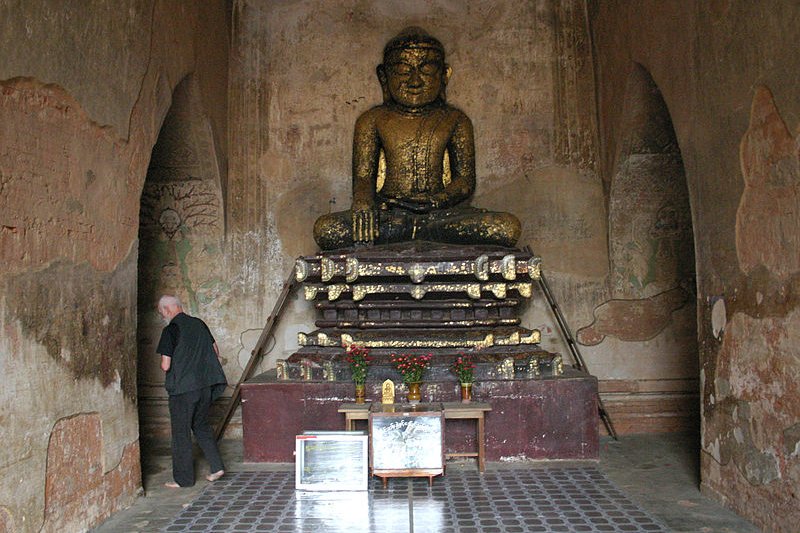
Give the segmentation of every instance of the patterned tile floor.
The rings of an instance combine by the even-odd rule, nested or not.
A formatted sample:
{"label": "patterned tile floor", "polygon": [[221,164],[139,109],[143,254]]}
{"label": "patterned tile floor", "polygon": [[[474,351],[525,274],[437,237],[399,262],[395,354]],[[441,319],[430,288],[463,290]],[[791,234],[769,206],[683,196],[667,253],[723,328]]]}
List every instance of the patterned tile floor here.
{"label": "patterned tile floor", "polygon": [[480,474],[476,471],[449,469],[445,477],[435,479],[432,488],[426,478],[391,479],[386,490],[379,479],[372,479],[369,492],[307,492],[294,490],[294,473],[290,471],[242,472],[229,475],[209,486],[165,528],[165,532],[230,532],[253,531],[330,533],[337,532],[416,532],[420,533],[535,532],[669,532],[667,528],[635,504],[594,466],[500,469]]}

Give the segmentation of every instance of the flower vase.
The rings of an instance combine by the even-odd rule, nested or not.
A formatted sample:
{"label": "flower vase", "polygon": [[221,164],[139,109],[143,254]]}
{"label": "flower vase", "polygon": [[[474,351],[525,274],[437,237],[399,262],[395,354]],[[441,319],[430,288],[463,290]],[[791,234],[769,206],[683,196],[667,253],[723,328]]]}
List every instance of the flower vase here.
{"label": "flower vase", "polygon": [[467,403],[471,402],[472,398],[473,383],[460,383],[461,397],[461,403]]}
{"label": "flower vase", "polygon": [[407,384],[408,390],[407,397],[409,404],[418,404],[421,398],[420,382],[412,382]]}
{"label": "flower vase", "polygon": [[366,397],[366,391],[364,383],[355,383],[355,403],[360,404],[364,404]]}

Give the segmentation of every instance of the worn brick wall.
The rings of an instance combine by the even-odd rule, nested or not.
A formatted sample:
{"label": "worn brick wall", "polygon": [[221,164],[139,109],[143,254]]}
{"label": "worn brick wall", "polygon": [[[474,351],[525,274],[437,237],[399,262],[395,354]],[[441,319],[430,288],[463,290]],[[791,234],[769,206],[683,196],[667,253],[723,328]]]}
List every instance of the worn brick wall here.
{"label": "worn brick wall", "polygon": [[601,158],[603,179],[612,180],[617,170],[615,158],[624,140],[625,85],[636,68],[646,70],[663,96],[673,123],[688,179],[695,240],[701,389],[703,488],[769,531],[794,532],[800,519],[800,432],[797,421],[800,416],[798,313],[800,242],[798,238],[800,175],[798,148],[800,61],[796,52],[800,14],[794,2],[654,2],[590,2],[590,12],[597,56],[602,148]]}
{"label": "worn brick wall", "polygon": [[82,2],[80,6],[54,1],[22,2],[3,0],[0,4],[0,143],[0,364],[5,382],[0,390],[0,426],[4,441],[0,457],[0,523],[9,531],[75,531],[87,528],[130,503],[141,488],[136,397],[136,279],[140,197],[153,146],[177,84],[194,72],[205,110],[223,151],[225,145],[228,24],[224,1],[195,3],[162,1]]}

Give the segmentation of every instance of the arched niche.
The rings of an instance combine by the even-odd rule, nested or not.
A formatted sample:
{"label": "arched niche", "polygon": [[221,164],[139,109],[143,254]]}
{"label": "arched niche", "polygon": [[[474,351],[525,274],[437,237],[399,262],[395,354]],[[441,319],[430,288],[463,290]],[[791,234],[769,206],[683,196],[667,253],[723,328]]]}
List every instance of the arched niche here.
{"label": "arched niche", "polygon": [[163,373],[160,369],[156,349],[163,325],[156,309],[158,298],[165,293],[178,295],[189,313],[194,314],[218,298],[223,290],[222,261],[222,246],[224,235],[224,219],[221,174],[210,120],[204,111],[198,85],[190,74],[174,88],[171,105],[165,117],[153,150],[141,198],[139,237],[138,276],[138,384],[141,436],[145,437],[168,431]]}
{"label": "arched niche", "polygon": [[627,82],[625,105],[620,129],[621,133],[609,197],[609,244],[611,267],[610,294],[614,299],[648,298],[677,287],[694,292],[695,262],[691,212],[684,166],[668,109],[660,92],[649,73],[641,66],[636,64]]}
{"label": "arched niche", "polygon": [[[605,367],[601,369],[604,378],[622,383],[647,383],[648,390],[657,391],[666,399],[663,405],[653,401],[625,407],[632,413],[659,419],[659,430],[684,429],[696,423],[698,415],[696,404],[698,365],[694,245],[690,200],[683,161],[668,109],[659,89],[646,69],[635,64],[627,81],[621,120],[615,133],[617,150],[609,188],[608,209],[609,268],[608,299],[593,310],[593,323],[577,331],[578,342],[593,347],[591,353],[603,360]],[[607,390],[625,390],[626,385],[606,384]],[[650,429],[637,426],[631,422],[637,431]]]}

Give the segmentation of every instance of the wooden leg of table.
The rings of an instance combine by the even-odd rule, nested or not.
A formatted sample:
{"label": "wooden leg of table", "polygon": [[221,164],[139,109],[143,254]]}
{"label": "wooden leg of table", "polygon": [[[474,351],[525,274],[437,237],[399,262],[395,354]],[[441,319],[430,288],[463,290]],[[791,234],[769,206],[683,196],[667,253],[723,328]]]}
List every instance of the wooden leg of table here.
{"label": "wooden leg of table", "polygon": [[477,421],[478,453],[478,467],[480,472],[485,472],[485,450],[484,427],[484,417],[482,412]]}
{"label": "wooden leg of table", "polygon": [[346,416],[345,430],[348,431],[353,431],[354,427],[354,420],[350,418],[350,417],[347,413]]}

